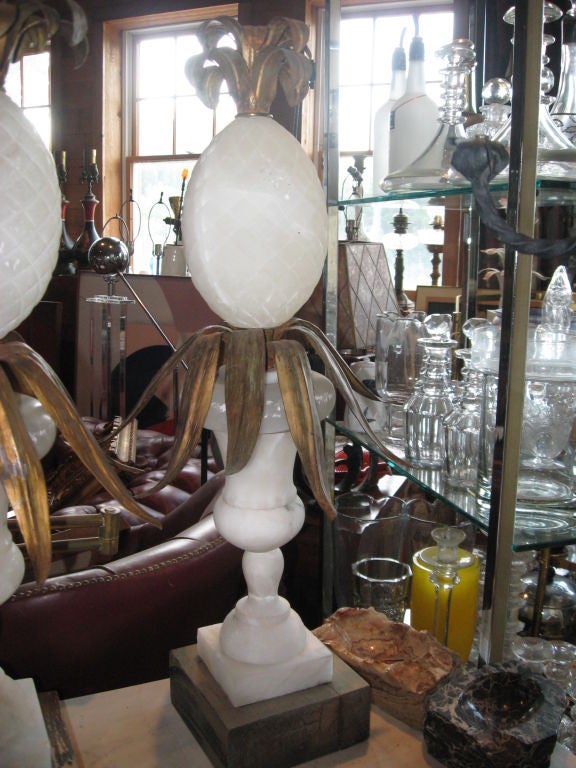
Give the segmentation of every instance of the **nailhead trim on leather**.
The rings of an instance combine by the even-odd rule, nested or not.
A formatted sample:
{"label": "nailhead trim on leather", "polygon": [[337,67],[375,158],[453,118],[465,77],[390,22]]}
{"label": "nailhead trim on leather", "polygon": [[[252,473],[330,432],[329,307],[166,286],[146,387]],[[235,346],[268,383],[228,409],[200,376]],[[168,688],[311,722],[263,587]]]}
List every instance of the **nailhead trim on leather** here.
{"label": "nailhead trim on leather", "polygon": [[72,582],[65,585],[51,586],[52,585],[33,587],[22,591],[10,597],[9,601],[14,602],[23,599],[36,596],[40,596],[52,593],[57,593],[83,587],[89,584],[103,583],[110,582],[157,571],[169,566],[182,562],[189,559],[194,559],[212,550],[221,545],[225,541],[221,536],[212,541],[205,544],[189,553],[149,566],[120,574],[111,574],[107,576],[94,577],[80,581]]}

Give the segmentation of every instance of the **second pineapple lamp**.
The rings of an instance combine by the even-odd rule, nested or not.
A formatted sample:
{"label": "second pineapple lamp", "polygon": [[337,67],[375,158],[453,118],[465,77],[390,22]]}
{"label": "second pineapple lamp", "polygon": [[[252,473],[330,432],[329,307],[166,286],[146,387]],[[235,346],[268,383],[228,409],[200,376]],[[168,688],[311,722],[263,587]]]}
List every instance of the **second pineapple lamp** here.
{"label": "second pineapple lamp", "polygon": [[[304,523],[304,510],[293,484],[292,474],[296,448],[291,436],[294,427],[282,376],[282,350],[271,347],[266,354],[264,343],[304,305],[321,276],[327,245],[327,216],[324,194],[314,166],[297,140],[268,114],[279,81],[290,103],[297,104],[307,91],[311,67],[305,52],[307,27],[289,19],[277,19],[267,27],[241,27],[233,19],[221,19],[205,24],[199,33],[205,52],[189,61],[186,72],[206,105],[214,107],[220,90],[212,86],[226,76],[238,109],[237,118],[216,135],[194,168],[185,194],[182,233],[189,270],[195,285],[210,307],[235,329],[231,336],[231,352],[249,344],[241,356],[228,353],[217,377],[205,425],[214,431],[226,463],[226,482],[213,514],[220,534],[245,551],[242,564],[249,592],[221,624],[198,630],[198,653],[235,707],[331,681],[333,657],[309,632],[277,590],[284,564],[280,548],[294,537]],[[309,394],[323,418],[332,408],[333,387],[326,378],[313,375]],[[236,48],[216,47],[218,40],[228,34],[236,41]],[[253,371],[241,401],[237,397],[246,370]],[[262,368],[255,364],[262,354]]]}
{"label": "second pineapple lamp", "polygon": [[186,181],[188,177],[188,168],[184,168],[181,175],[182,179],[181,186],[180,196],[170,196],[169,201],[174,213],[174,218],[164,219],[165,223],[172,224],[175,237],[173,244],[165,243],[162,252],[162,257],[161,274],[164,276],[184,276],[186,273],[186,262],[182,240],[182,219],[184,203],[184,197]]}

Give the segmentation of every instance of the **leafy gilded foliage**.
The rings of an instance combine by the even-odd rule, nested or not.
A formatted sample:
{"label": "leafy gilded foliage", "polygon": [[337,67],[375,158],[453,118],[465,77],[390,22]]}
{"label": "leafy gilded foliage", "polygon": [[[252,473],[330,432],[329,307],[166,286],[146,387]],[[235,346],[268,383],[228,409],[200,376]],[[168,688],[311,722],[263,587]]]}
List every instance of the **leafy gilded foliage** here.
{"label": "leafy gilded foliage", "polygon": [[[188,365],[179,405],[180,422],[175,438],[175,445],[164,478],[139,498],[158,491],[175,477],[190,456],[199,438],[216,379],[216,362],[226,368],[225,399],[228,439],[226,474],[231,475],[242,470],[250,458],[259,432],[263,410],[265,370],[275,367],[290,431],[315,498],[328,516],[335,514],[326,477],[323,432],[315,400],[309,364],[305,347],[317,353],[325,366],[327,375],[384,456],[386,449],[372,430],[356,398],[356,394],[378,401],[378,397],[359,380],[319,328],[309,322],[295,318],[283,326],[268,332],[261,329],[238,329],[225,326],[211,326],[197,333],[177,350],[156,376],[120,429],[142,409],[160,382],[182,358],[186,358]],[[301,336],[304,345],[292,338],[296,334]],[[205,333],[208,347],[199,342]],[[397,465],[400,457],[389,455]]]}
{"label": "leafy gilded foliage", "polygon": [[87,21],[84,11],[75,0],[64,0],[70,14],[70,18],[63,18],[55,6],[41,0],[0,0],[0,85],[3,84],[9,64],[20,60],[24,54],[41,52],[45,50],[50,40],[57,32],[61,33],[74,52],[77,66],[83,63],[88,52],[87,31]]}
{"label": "leafy gilded foliage", "polygon": [[[141,411],[162,381],[179,365],[185,367],[174,446],[164,477],[138,499],[155,493],[174,479],[193,453],[208,413],[219,366],[226,366],[225,403],[229,440],[225,474],[231,475],[242,470],[250,458],[259,433],[264,406],[264,383],[266,370],[275,367],[289,428],[313,494],[328,517],[335,515],[326,473],[322,426],[316,404],[310,367],[305,347],[293,338],[295,334],[322,359],[327,374],[372,438],[378,442],[356,401],[355,393],[378,400],[355,376],[323,333],[313,324],[296,318],[283,326],[267,332],[262,329],[236,329],[223,325],[209,326],[194,334],[180,346],[154,377],[133,410],[119,427],[118,432]],[[81,461],[109,494],[136,516],[157,525],[126,489],[94,437],[88,432],[61,382],[44,360],[23,342],[6,340],[0,344],[0,455],[3,484],[16,515],[39,580],[45,578],[50,560],[50,537],[46,487],[42,469],[15,403],[13,391],[25,392],[39,399]]]}
{"label": "leafy gilded foliage", "polygon": [[[213,109],[217,106],[222,80],[226,82],[240,114],[269,114],[272,102],[276,95],[278,84],[282,87],[289,105],[296,106],[304,97],[308,91],[313,69],[308,47],[308,25],[293,19],[276,18],[267,26],[242,26],[234,19],[223,17],[205,23],[197,33],[203,47],[203,53],[189,59],[185,67],[186,75],[196,88],[204,104]],[[229,35],[235,40],[236,48],[220,45],[222,38]]]}
{"label": "leafy gilded foliage", "polygon": [[43,359],[24,342],[7,340],[0,344],[0,462],[1,478],[9,501],[15,513],[38,580],[46,579],[51,555],[48,497],[42,468],[15,401],[13,392],[17,391],[32,395],[39,400],[83,464],[111,496],[137,517],[158,526],[158,522],[139,505],[125,487],[94,437],[86,428],[62,383]]}

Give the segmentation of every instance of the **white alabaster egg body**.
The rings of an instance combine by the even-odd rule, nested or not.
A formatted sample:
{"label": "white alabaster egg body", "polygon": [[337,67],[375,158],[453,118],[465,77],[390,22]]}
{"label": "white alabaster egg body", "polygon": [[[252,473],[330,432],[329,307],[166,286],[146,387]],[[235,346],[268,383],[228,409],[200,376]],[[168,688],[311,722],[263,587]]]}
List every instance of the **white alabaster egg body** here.
{"label": "white alabaster egg body", "polygon": [[185,194],[182,229],[187,264],[194,284],[213,311],[232,325],[244,328],[264,328],[277,326],[293,317],[310,296],[322,273],[327,248],[327,217],[325,196],[313,164],[295,138],[269,116],[240,116],[216,135],[194,168]]}
{"label": "white alabaster egg body", "polygon": [[30,122],[5,93],[0,92],[0,232],[0,339],[19,325],[43,296],[57,261],[61,232],[61,196],[53,158]]}

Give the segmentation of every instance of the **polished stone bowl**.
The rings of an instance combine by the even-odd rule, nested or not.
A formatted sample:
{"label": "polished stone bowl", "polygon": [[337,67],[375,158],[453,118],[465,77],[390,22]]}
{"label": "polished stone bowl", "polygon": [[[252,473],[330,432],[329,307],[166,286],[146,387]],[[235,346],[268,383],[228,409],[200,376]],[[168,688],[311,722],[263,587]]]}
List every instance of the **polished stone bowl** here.
{"label": "polished stone bowl", "polygon": [[498,666],[485,666],[479,669],[467,668],[458,676],[435,690],[428,700],[423,735],[429,753],[449,768],[548,768],[555,745],[558,727],[566,705],[566,694],[558,683],[535,672],[523,665],[509,662]]}
{"label": "polished stone bowl", "polygon": [[523,722],[543,700],[542,688],[535,679],[515,672],[500,670],[496,670],[491,674],[477,678],[463,691],[458,700],[457,710],[464,720],[470,721],[482,718],[487,728],[492,729],[516,725]]}

